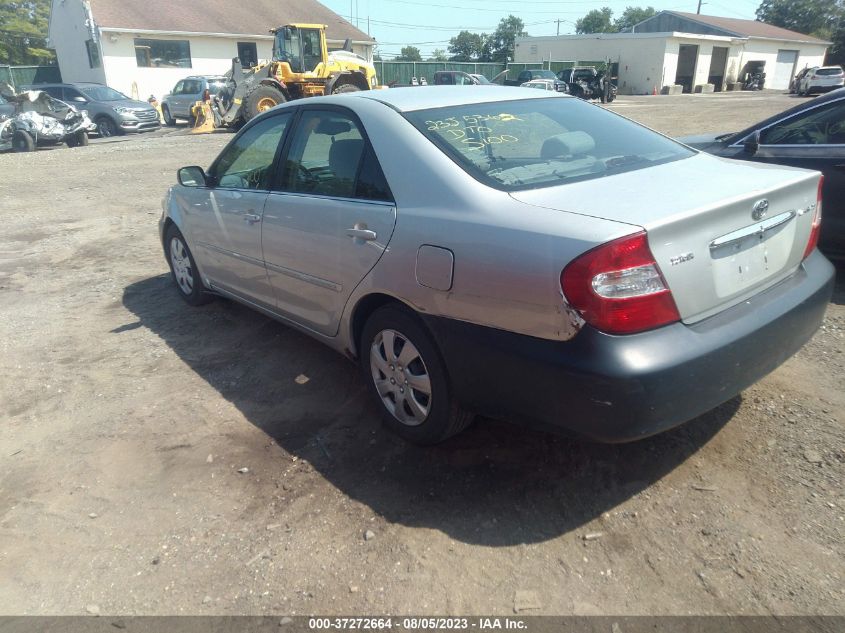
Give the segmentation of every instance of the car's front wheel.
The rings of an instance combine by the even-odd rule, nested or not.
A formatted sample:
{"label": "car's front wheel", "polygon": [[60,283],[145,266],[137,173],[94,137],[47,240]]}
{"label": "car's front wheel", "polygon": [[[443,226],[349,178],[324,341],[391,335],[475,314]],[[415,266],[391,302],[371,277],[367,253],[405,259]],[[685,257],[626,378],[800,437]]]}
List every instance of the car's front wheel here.
{"label": "car's front wheel", "polygon": [[95,122],[97,126],[97,130],[100,137],[111,137],[120,134],[121,132],[114,120],[107,116],[104,115],[97,118]]}
{"label": "car's front wheel", "polygon": [[190,305],[197,306],[204,304],[212,300],[213,296],[206,292],[198,272],[195,261],[183,235],[175,225],[171,225],[166,231],[164,243],[165,253],[173,279],[181,297]]}
{"label": "car's front wheel", "polygon": [[164,120],[165,126],[172,127],[176,125],[176,119],[172,116],[168,106],[166,104],[162,106],[162,116]]}
{"label": "car's front wheel", "polygon": [[22,130],[15,131],[13,136],[12,145],[14,152],[30,152],[35,150],[35,143],[31,135]]}
{"label": "car's front wheel", "polygon": [[376,310],[366,322],[361,339],[361,366],[370,390],[379,404],[385,424],[403,438],[414,443],[426,445],[438,443],[458,433],[468,426],[474,416],[459,406],[452,396],[445,366],[433,339],[416,317],[407,310],[396,305],[389,305]]}

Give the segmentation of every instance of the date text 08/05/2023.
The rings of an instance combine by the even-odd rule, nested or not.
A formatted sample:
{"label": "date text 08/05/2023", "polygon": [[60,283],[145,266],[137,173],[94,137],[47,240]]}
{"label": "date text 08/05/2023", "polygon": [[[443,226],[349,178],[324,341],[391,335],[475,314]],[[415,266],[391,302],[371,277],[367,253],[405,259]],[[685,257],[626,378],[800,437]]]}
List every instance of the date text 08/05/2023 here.
{"label": "date text 08/05/2023", "polygon": [[405,630],[465,630],[474,629],[483,631],[488,630],[525,630],[527,626],[524,620],[516,618],[488,617],[467,618],[463,617],[452,618],[444,617],[406,617],[402,618],[380,617],[337,617],[333,618],[310,618],[308,622],[308,628],[312,630],[382,630],[395,628]]}

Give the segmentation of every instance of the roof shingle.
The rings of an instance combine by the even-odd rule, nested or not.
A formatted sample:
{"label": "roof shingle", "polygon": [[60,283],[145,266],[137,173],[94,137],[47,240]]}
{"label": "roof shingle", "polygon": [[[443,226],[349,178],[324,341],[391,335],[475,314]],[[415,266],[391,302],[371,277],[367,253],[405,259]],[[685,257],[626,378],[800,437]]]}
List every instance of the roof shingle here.
{"label": "roof shingle", "polygon": [[830,43],[818,38],[758,21],[696,14],[677,11],[666,11],[666,12],[694,21],[727,31],[737,36],[776,39],[792,41],[811,42],[823,44]]}
{"label": "roof shingle", "polygon": [[102,28],[136,29],[140,31],[175,31],[199,33],[218,33],[252,35],[269,35],[269,29],[291,23],[311,23],[327,25],[327,39],[338,40],[370,41],[374,39],[316,0],[253,0],[239,4],[226,0],[144,0],[140,2],[128,2],[124,0],[90,0],[95,23]]}

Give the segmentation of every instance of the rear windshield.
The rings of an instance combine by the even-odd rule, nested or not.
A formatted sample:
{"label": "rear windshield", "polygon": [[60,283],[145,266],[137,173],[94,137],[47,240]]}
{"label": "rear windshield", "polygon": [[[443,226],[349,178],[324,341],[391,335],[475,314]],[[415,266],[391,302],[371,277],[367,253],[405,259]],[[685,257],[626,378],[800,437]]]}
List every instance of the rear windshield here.
{"label": "rear windshield", "polygon": [[530,76],[534,79],[556,79],[555,73],[550,70],[530,70]]}
{"label": "rear windshield", "polygon": [[538,188],[603,177],[689,157],[695,154],[692,150],[615,114],[576,98],[550,97],[545,98],[463,105],[405,113],[406,118],[420,131],[470,175],[490,186],[507,191]]}
{"label": "rear windshield", "polygon": [[839,75],[843,73],[842,68],[819,68],[815,73],[816,75],[823,76]]}

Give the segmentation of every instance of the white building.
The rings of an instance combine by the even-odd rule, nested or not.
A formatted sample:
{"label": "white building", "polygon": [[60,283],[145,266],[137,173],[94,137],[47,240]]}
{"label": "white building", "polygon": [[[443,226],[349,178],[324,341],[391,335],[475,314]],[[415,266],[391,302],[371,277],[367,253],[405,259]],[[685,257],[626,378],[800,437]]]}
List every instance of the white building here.
{"label": "white building", "polygon": [[521,38],[516,41],[515,62],[607,60],[618,63],[618,88],[622,94],[650,94],[664,86],[676,84],[683,85],[685,92],[694,91],[696,86],[712,83],[717,91],[726,89],[727,85],[740,81],[752,62],[763,62],[766,75],[765,88],[786,89],[795,73],[802,68],[822,65],[829,42],[757,21],[709,16],[671,11],[663,11],[634,26],[632,32]]}
{"label": "white building", "polygon": [[273,40],[269,29],[291,23],[326,24],[329,51],[341,47],[347,39],[352,40],[353,51],[371,61],[375,40],[315,0],[254,0],[241,4],[220,0],[143,0],[136,2],[121,0],[52,0],[49,28],[49,40],[56,53],[63,80],[67,82],[94,82],[106,84],[126,94],[143,100],[152,94],[159,98],[171,90],[178,80],[189,75],[220,75],[231,68],[232,58],[239,57],[244,64],[270,58]]}

